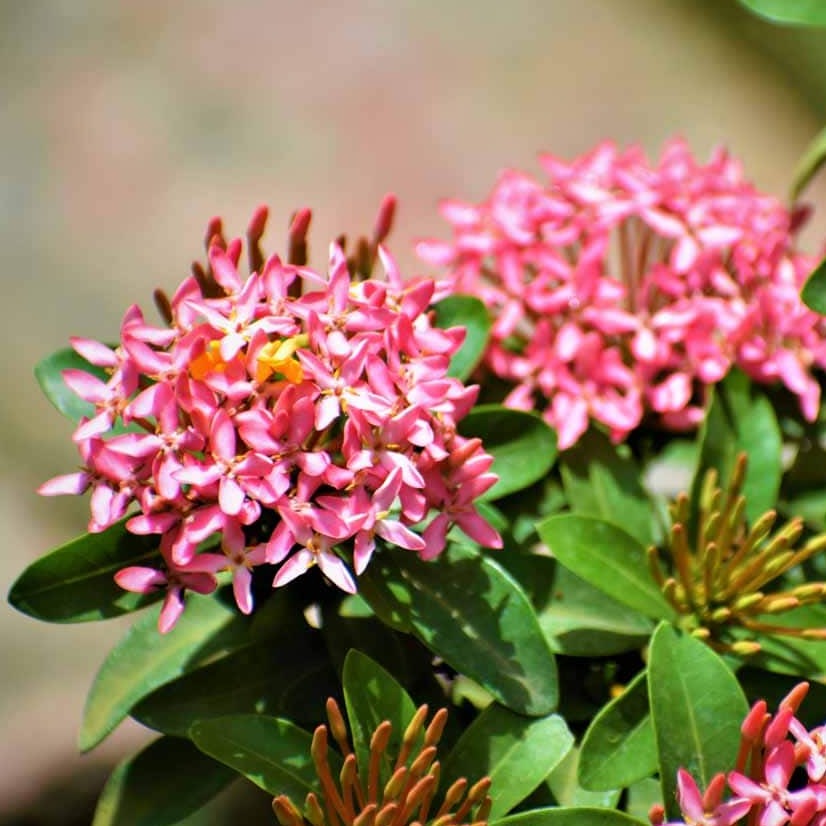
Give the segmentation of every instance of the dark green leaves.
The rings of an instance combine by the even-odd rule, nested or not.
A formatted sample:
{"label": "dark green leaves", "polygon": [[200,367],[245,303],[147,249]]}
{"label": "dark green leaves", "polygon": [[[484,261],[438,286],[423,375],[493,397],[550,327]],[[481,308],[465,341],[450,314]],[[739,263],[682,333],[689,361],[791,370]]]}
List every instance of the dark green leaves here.
{"label": "dark green leaves", "polygon": [[139,619],[107,657],[100,669],[87,699],[79,740],[79,747],[85,751],[97,745],[127,716],[133,705],[161,685],[181,675],[190,663],[210,653],[231,640],[233,635],[242,636],[246,618],[214,597],[201,597],[189,595],[186,609],[176,625],[168,634],[162,635],[157,630],[158,609],[150,611]]}
{"label": "dark green leaves", "polygon": [[540,718],[524,718],[497,704],[492,704],[468,727],[444,762],[442,786],[448,789],[449,785],[463,776],[473,783],[485,776],[491,777],[495,792],[490,816],[492,820],[502,816],[530,794],[562,759],[573,745],[573,737],[563,719],[555,714]]}
{"label": "dark green leaves", "polygon": [[425,562],[407,550],[386,548],[375,557],[360,581],[362,594],[377,614],[391,626],[414,634],[458,671],[478,682],[503,704],[520,713],[541,716],[553,711],[557,702],[557,679],[555,663],[530,602],[518,583],[491,558],[453,547],[435,561]]}
{"label": "dark green leaves", "polygon": [[289,717],[297,722],[312,724],[323,716],[325,699],[338,690],[336,677],[320,639],[315,639],[307,626],[304,634],[282,634],[276,639],[268,639],[241,647],[216,661],[187,671],[183,676],[158,688],[132,709],[131,715],[145,725],[168,734],[187,736],[190,726],[197,720],[237,713],[259,713]]}
{"label": "dark green leaves", "polygon": [[95,411],[95,406],[78,397],[65,383],[62,377],[62,371],[71,368],[81,370],[104,380],[107,378],[105,371],[92,365],[70,348],[66,348],[57,351],[39,362],[34,369],[35,376],[45,395],[60,412],[72,421],[77,422],[84,416],[91,417]]}
{"label": "dark green leaves", "polygon": [[613,524],[598,519],[572,514],[563,514],[551,517],[537,526],[540,537],[558,559],[575,574],[623,604],[649,617],[671,619],[675,614],[648,572],[645,550],[635,539]]}
{"label": "dark green leaves", "polygon": [[714,773],[732,770],[737,755],[740,737],[740,725],[749,708],[735,677],[720,657],[700,641],[680,633],[667,624],[661,624],[653,636],[650,648],[648,668],[649,696],[663,792],[663,799],[669,818],[673,819],[679,816],[676,800],[676,781],[678,768],[685,768],[695,779],[701,788],[706,788]]}
{"label": "dark green leaves", "polygon": [[731,474],[737,455],[745,451],[749,460],[743,491],[746,501],[746,514],[750,523],[776,505],[782,474],[781,448],[782,442],[779,426],[771,403],[761,390],[755,387],[743,373],[735,370],[730,373],[723,382],[715,387],[710,405],[700,436],[700,458],[694,485],[695,500],[704,472],[711,467],[717,470],[721,486],[725,487]]}
{"label": "dark green leaves", "polygon": [[486,451],[495,458],[491,471],[499,475],[499,481],[481,498],[485,500],[497,499],[525,488],[544,477],[553,466],[557,453],[555,433],[540,417],[532,413],[508,409],[497,405],[480,405],[473,409],[458,425],[462,436],[481,438]]}
{"label": "dark green leaves", "polygon": [[[318,780],[311,756],[312,737],[309,733],[285,720],[257,715],[231,715],[195,723],[190,732],[191,739],[200,750],[235,770],[272,795],[286,795],[296,801],[302,802],[309,791],[319,793]],[[332,749],[327,752],[333,776],[338,776],[342,761]]]}
{"label": "dark green leaves", "polygon": [[598,517],[618,525],[645,545],[653,541],[653,510],[647,494],[641,483],[641,474],[632,457],[620,447],[613,445],[603,433],[592,428],[572,447],[560,455],[560,468],[566,497],[573,511],[581,515]]}
{"label": "dark green leaves", "polygon": [[133,565],[150,566],[159,558],[157,537],[136,536],[127,532],[123,520],[102,533],[82,535],[41,558],[28,567],[13,585],[9,594],[9,602],[20,611],[38,619],[53,622],[81,622],[104,619],[133,611],[158,599],[161,594],[143,595],[124,591],[113,581],[114,574],[122,568]]}
{"label": "dark green leaves", "polygon": [[188,741],[175,738],[164,737],[155,741],[136,755],[123,760],[115,769],[105,785],[96,809],[93,826],[173,826],[202,807],[235,778],[234,772],[204,755]]}
{"label": "dark green leaves", "polygon": [[354,748],[358,763],[362,770],[369,765],[370,740],[375,729],[386,719],[393,725],[388,747],[380,766],[382,783],[388,781],[393,770],[395,757],[399,752],[404,731],[415,714],[416,708],[408,694],[393,678],[388,672],[368,657],[352,649],[345,659],[342,679],[346,706]]}
{"label": "dark green leaves", "polygon": [[[805,282],[801,293],[801,297],[803,301],[809,308],[822,315],[826,315],[826,259],[818,265]],[[824,160],[826,160],[826,134],[824,137]]]}
{"label": "dark green leaves", "polygon": [[613,599],[601,590],[575,575],[557,560],[543,555],[508,553],[500,558],[525,590],[535,608],[540,625],[555,653],[573,656],[605,656],[643,647],[655,624],[645,616]]}
{"label": "dark green leaves", "polygon": [[742,4],[753,12],[774,22],[779,23],[815,26],[826,26],[826,7],[821,0],[739,0]]}
{"label": "dark green leaves", "polygon": [[491,822],[491,826],[647,826],[646,823],[619,811],[602,808],[582,807],[577,806],[562,808],[553,807],[524,812]]}
{"label": "dark green leaves", "polygon": [[462,380],[468,379],[483,355],[487,344],[491,326],[491,320],[488,312],[482,301],[474,297],[465,295],[452,295],[434,305],[436,326],[443,328],[462,326],[466,328],[466,337],[459,351],[452,357],[448,374]]}
{"label": "dark green leaves", "polygon": [[593,720],[583,739],[578,766],[579,779],[584,788],[595,790],[609,790],[622,788],[654,773],[657,767],[657,754],[649,708],[646,672],[642,671],[625,689],[621,695],[607,704]]}

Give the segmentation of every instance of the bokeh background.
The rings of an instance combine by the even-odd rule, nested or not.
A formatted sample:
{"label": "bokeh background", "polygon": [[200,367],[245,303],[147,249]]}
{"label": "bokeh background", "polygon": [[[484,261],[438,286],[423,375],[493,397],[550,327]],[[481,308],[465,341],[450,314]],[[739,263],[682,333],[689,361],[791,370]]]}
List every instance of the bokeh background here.
{"label": "bokeh background", "polygon": [[[749,175],[762,189],[784,196],[796,157],[826,120],[826,36],[758,22],[731,0],[343,0],[330,2],[179,0],[8,0],[0,3],[0,255],[3,303],[0,411],[0,588],[4,593],[26,563],[85,529],[86,501],[40,500],[33,491],[42,480],[74,468],[69,425],[41,398],[31,374],[34,363],[76,333],[111,341],[127,304],[150,306],[154,286],[175,287],[199,252],[206,220],[220,213],[231,231],[241,233],[255,205],[271,204],[270,249],[283,249],[283,232],[292,209],[313,207],[314,261],[323,266],[329,238],[368,230],[382,195],[393,190],[401,201],[392,247],[409,272],[415,272],[412,239],[444,232],[434,207],[441,196],[482,199],[504,165],[538,171],[535,156],[540,149],[571,158],[605,138],[642,145],[653,155],[671,134],[684,135],[702,158],[721,142],[742,158]],[[117,621],[82,627],[41,625],[1,605],[0,610],[0,824],[88,824],[94,792],[117,756],[146,740],[146,734],[128,724],[94,754],[80,758],[74,746],[85,694],[100,661],[128,623]],[[805,239],[815,247],[826,237],[826,220],[816,217]],[[818,183],[807,194],[826,216],[826,188]]]}

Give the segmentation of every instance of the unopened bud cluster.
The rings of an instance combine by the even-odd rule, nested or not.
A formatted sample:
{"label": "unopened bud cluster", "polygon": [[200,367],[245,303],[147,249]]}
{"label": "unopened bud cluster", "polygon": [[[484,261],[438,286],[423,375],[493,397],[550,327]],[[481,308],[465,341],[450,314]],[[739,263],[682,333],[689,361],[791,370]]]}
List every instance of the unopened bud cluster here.
{"label": "unopened bud cluster", "polygon": [[718,487],[716,471],[710,469],[705,476],[699,498],[695,541],[692,548],[689,530],[691,511],[689,499],[684,493],[670,506],[672,525],[666,550],[673,573],[667,576],[663,571],[661,552],[652,546],[648,551],[649,569],[668,601],[684,619],[686,629],[718,650],[744,655],[760,651],[760,643],[739,633],[732,640],[732,629],[742,629],[750,638],[753,633],[782,634],[807,639],[826,639],[826,628],[794,628],[772,623],[767,618],[805,605],[826,601],[826,582],[810,582],[778,591],[766,591],[764,587],[826,548],[826,533],[813,537],[795,550],[804,528],[802,519],[793,518],[776,531],[777,512],[771,510],[762,515],[749,528],[745,515],[746,500],[742,493],[747,461],[744,453],[737,460],[727,490]]}
{"label": "unopened bud cluster", "polygon": [[[273,809],[281,826],[423,826],[428,823],[434,826],[486,826],[492,799],[487,795],[492,781],[487,777],[470,786],[466,779],[460,778],[447,789],[440,803],[436,800],[440,776],[440,764],[436,759],[437,749],[447,718],[447,709],[440,709],[427,726],[428,706],[424,705],[418,709],[404,732],[398,754],[394,756],[387,752],[392,733],[392,723],[383,721],[372,734],[367,766],[361,766],[350,744],[346,725],[337,703],[331,698],[326,702],[329,726],[321,725],[315,730],[312,745],[312,756],[321,789],[320,795],[309,792],[302,808],[283,794],[273,800]],[[328,751],[330,733],[345,759],[337,779],[331,770]],[[389,773],[389,779],[382,783],[381,777]]]}

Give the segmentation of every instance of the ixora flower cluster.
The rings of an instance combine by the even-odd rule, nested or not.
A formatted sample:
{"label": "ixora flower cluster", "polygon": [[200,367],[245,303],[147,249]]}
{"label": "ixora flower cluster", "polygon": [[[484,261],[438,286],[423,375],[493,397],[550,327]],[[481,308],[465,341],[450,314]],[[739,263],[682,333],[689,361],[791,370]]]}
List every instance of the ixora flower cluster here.
{"label": "ixora flower cluster", "polygon": [[[134,502],[141,511],[126,522],[130,533],[159,535],[165,570],[131,566],[115,575],[123,589],[140,592],[167,587],[159,628],[169,631],[182,611],[184,589],[206,594],[216,588],[216,572],[231,570],[237,604],[244,613],[252,611],[251,568],[263,564],[279,565],[273,584],[281,587],[315,565],[343,591],[355,592],[355,579],[338,550],[349,547],[356,576],[366,569],[379,537],[430,559],[442,553],[452,524],[482,545],[500,547],[500,537],[477,513],[473,501],[497,481],[479,439],[462,438],[455,428],[476,400],[478,390],[446,375],[450,358],[463,342],[464,330],[432,327],[428,311],[436,288],[433,280],[402,281],[392,258],[378,246],[387,279],[353,279],[340,246],[332,245],[328,275],[270,257],[265,263],[257,245],[267,216],[263,208],[255,215],[248,231],[251,275],[243,278],[239,271],[241,239],[225,243],[216,222],[208,233],[208,266],[183,281],[171,299],[161,301],[169,326],[151,326],[136,305],[127,310],[116,348],[83,338],[71,340],[77,354],[108,373],[105,381],[77,368],[63,371],[64,381],[77,395],[95,406],[95,414],[80,423],[73,436],[83,460],[82,471],[52,479],[40,488],[42,495],[91,492],[91,532],[102,531],[124,516]],[[204,550],[201,544],[217,534],[221,545]],[[435,511],[437,515],[419,532],[411,531]],[[296,217],[306,231],[309,212]]]}
{"label": "ixora flower cluster", "polygon": [[721,380],[734,365],[761,383],[781,382],[798,397],[804,416],[811,421],[817,414],[821,392],[810,368],[826,366],[826,321],[803,305],[798,292],[817,261],[795,250],[794,237],[805,217],[804,211],[790,212],[775,198],[758,193],[744,178],[738,162],[719,150],[706,165],[697,163],[682,140],[669,142],[658,164],[651,165],[638,147],[622,152],[607,142],[569,164],[547,154],[540,159],[549,180],[543,184],[513,169],[503,172],[489,198],[479,205],[450,200],[440,210],[453,227],[452,242],[422,241],[417,249],[425,261],[448,268],[456,291],[481,296],[496,318],[485,362],[488,371],[511,385],[505,404],[522,409],[538,408],[557,431],[561,449],[575,444],[592,419],[606,426],[617,441],[623,439],[646,418],[670,429],[691,429],[703,419],[704,388]]}
{"label": "ixora flower cluster", "polygon": [[[741,726],[741,744],[735,769],[727,774],[719,773],[711,779],[705,792],[701,793],[693,777],[682,768],[678,774],[678,802],[684,820],[669,823],[665,826],[689,826],[694,823],[709,826],[729,826],[741,822],[758,823],[762,826],[805,826],[826,824],[826,725],[809,730],[795,716],[808,690],[808,682],[799,684],[783,699],[774,715],[768,713],[766,701],[760,699],[752,707]],[[652,808],[648,818],[657,826],[664,823],[664,809],[658,805]],[[727,785],[734,795],[723,801]]]}

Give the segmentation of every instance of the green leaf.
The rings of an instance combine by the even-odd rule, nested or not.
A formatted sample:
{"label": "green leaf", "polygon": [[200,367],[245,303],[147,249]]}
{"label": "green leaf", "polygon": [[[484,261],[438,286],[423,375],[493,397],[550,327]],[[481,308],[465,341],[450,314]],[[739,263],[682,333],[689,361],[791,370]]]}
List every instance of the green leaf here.
{"label": "green leaf", "polygon": [[125,591],[114,582],[114,574],[122,568],[134,565],[151,566],[159,557],[157,537],[139,536],[127,533],[123,519],[102,533],[82,535],[37,560],[26,569],[12,586],[8,598],[11,605],[27,615],[49,622],[68,623],[100,620],[131,612],[158,600],[162,594],[139,594]]}
{"label": "green leaf", "polygon": [[[823,260],[808,277],[802,289],[801,296],[802,300],[808,307],[821,315],[826,315],[826,260]],[[826,133],[824,133],[824,155],[819,165],[823,163],[826,158]]]}
{"label": "green leaf", "polygon": [[654,773],[657,769],[657,754],[654,732],[649,711],[646,672],[642,670],[619,696],[607,704],[593,720],[586,732],[582,744],[579,763],[579,780],[584,788],[594,790],[608,790],[626,787]]}
{"label": "green leaf", "polygon": [[[331,662],[339,674],[343,671],[344,662],[350,649],[355,649],[368,656],[403,682],[409,677],[402,643],[398,634],[377,618],[362,597],[358,595],[359,603],[369,614],[361,617],[346,616],[332,612],[324,612],[322,626],[322,630]],[[342,600],[342,607],[350,598]],[[354,603],[349,601],[351,609]]]}
{"label": "green leaf", "polygon": [[676,798],[676,782],[678,769],[682,767],[692,775],[701,788],[706,788],[714,774],[730,770],[735,762],[740,740],[740,725],[748,710],[746,699],[735,677],[722,659],[703,643],[688,635],[682,634],[667,624],[661,624],[654,633],[649,651],[648,674],[649,699],[657,749],[663,799],[669,818],[676,819],[679,814]]}
{"label": "green leaf", "polygon": [[594,807],[613,809],[617,806],[622,790],[618,789],[595,791],[583,788],[578,781],[578,768],[581,757],[581,750],[573,747],[563,760],[554,769],[546,779],[546,784],[557,804],[561,806]]}
{"label": "green leaf", "polygon": [[674,619],[674,612],[649,574],[645,548],[635,539],[613,524],[595,518],[570,514],[561,514],[549,518],[537,526],[540,537],[558,560],[575,574],[621,603],[653,619]]}
{"label": "green leaf", "polygon": [[514,575],[531,599],[541,626],[555,653],[578,657],[606,656],[640,648],[645,644],[654,628],[654,623],[645,616],[616,601],[600,590],[574,574],[553,558],[535,554],[508,553],[502,556],[502,562],[510,573]]}
{"label": "green leaf", "polygon": [[659,781],[653,778],[646,778],[630,786],[627,790],[626,810],[631,815],[646,821],[650,810],[653,805],[661,804],[661,790]]}
{"label": "green leaf", "polygon": [[777,23],[805,25],[812,26],[826,26],[826,7],[821,0],[739,0],[742,4],[756,14]]}
{"label": "green leaf", "polygon": [[573,745],[574,739],[562,717],[555,713],[541,718],[525,718],[497,704],[492,704],[485,709],[464,732],[444,762],[441,785],[446,788],[463,776],[473,783],[485,776],[491,777],[495,792],[489,819],[496,819],[503,816],[532,792],[567,753]]}
{"label": "green leaf", "polygon": [[[790,195],[790,199],[793,203],[797,201],[803,191],[815,176],[826,161],[826,128],[818,133],[808,146],[799,160],[794,170]],[[804,294],[804,302],[810,305]]]}
{"label": "green leaf", "polygon": [[466,337],[461,347],[451,359],[448,375],[464,380],[469,377],[481,359],[487,346],[491,325],[490,315],[482,301],[477,298],[466,295],[451,295],[434,305],[436,326],[444,329],[456,326],[463,326],[466,330]]}
{"label": "green leaf", "polygon": [[43,392],[56,409],[72,421],[77,422],[83,417],[92,417],[95,413],[95,406],[77,396],[65,383],[62,376],[62,371],[70,368],[81,370],[105,381],[109,378],[104,369],[91,364],[70,348],[64,348],[41,360],[34,368],[35,376]]}
{"label": "green leaf", "polygon": [[746,501],[746,515],[750,523],[776,505],[782,476],[782,440],[779,426],[771,403],[762,391],[755,387],[741,371],[734,370],[713,391],[710,406],[700,433],[700,458],[693,486],[693,499],[696,503],[705,470],[712,468],[716,469],[722,486],[727,485],[738,453],[745,452],[748,456],[748,465],[743,490]]}
{"label": "green leaf", "polygon": [[127,716],[134,705],[160,686],[178,677],[194,663],[222,646],[243,642],[246,637],[244,631],[248,620],[231,607],[214,597],[201,597],[189,595],[186,609],[174,628],[168,634],[160,634],[157,628],[159,607],[141,616],[109,654],[99,670],[87,699],[79,739],[79,748],[85,752],[97,745]]}
{"label": "green leaf", "polygon": [[591,427],[577,444],[560,455],[560,467],[565,493],[572,510],[581,515],[598,517],[621,527],[645,546],[654,542],[652,505],[641,482],[641,472],[625,446],[618,447],[612,444],[606,435]]}
{"label": "green leaf", "polygon": [[543,717],[555,708],[558,697],[556,665],[530,602],[519,584],[497,563],[489,557],[452,546],[436,560],[424,563],[418,556],[403,549],[383,548],[360,579],[361,592],[381,619],[397,629],[412,632],[433,652],[444,659],[454,668],[477,682],[504,705],[519,713]]}
{"label": "green leaf", "polygon": [[649,826],[644,822],[619,811],[604,808],[575,806],[573,807],[553,807],[533,810],[510,816],[491,822],[490,826]]}
{"label": "green leaf", "polygon": [[495,458],[491,470],[499,476],[499,481],[480,498],[483,500],[494,500],[524,489],[545,476],[553,466],[557,457],[556,434],[539,416],[529,412],[514,410],[491,404],[476,406],[459,424],[459,432],[466,437],[478,437],[482,439],[484,449]]}
{"label": "green leaf", "polygon": [[235,774],[224,766],[207,757],[188,741],[176,738],[164,737],[156,740],[137,754],[121,761],[110,776],[99,799],[92,826],[172,826],[198,810],[235,779]]}
{"label": "green leaf", "polygon": [[323,716],[326,698],[337,691],[338,683],[323,645],[308,633],[265,640],[230,653],[217,661],[189,671],[179,678],[162,686],[143,699],[132,709],[131,716],[148,727],[170,734],[185,737],[194,721],[239,713],[256,713],[283,716],[310,725]]}
{"label": "green leaf", "polygon": [[[755,634],[755,638],[760,642],[761,650],[749,659],[749,664],[774,672],[801,677],[820,678],[826,671],[826,646],[823,641],[802,639],[791,636],[781,635]],[[826,628],[826,605],[810,605],[799,607],[783,614],[757,618],[772,625],[794,628]]]}
{"label": "green leaf", "polygon": [[[319,783],[311,755],[312,735],[286,720],[258,715],[230,715],[196,722],[190,730],[190,738],[201,751],[235,770],[272,795],[287,795],[300,807],[308,792],[320,793]],[[328,760],[334,777],[338,777],[342,763],[337,753],[330,748],[328,752]]]}
{"label": "green leaf", "polygon": [[407,692],[387,671],[367,656],[356,650],[350,650],[345,659],[342,681],[349,725],[360,770],[364,773],[369,765],[370,740],[376,728],[385,720],[391,723],[392,731],[388,746],[380,765],[381,782],[385,784],[392,774],[396,757],[399,753],[404,732],[416,712],[416,707]]}

